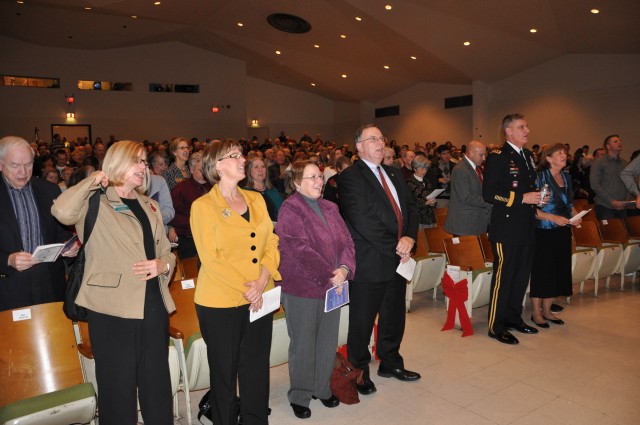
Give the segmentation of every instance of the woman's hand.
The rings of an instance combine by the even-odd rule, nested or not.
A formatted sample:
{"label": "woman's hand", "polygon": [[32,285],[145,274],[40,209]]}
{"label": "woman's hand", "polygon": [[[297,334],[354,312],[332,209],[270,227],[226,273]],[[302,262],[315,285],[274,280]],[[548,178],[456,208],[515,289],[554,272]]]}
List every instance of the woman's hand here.
{"label": "woman's hand", "polygon": [[61,254],[64,257],[75,257],[78,253],[80,249],[81,245],[81,243],[77,240],[78,241],[74,242],[73,246],[70,248],[65,252]]}
{"label": "woman's hand", "polygon": [[427,199],[425,203],[425,205],[430,206],[432,206],[436,204],[437,203],[437,199],[435,198],[431,199]]}
{"label": "woman's hand", "polygon": [[565,217],[556,215],[553,215],[552,219],[551,217],[551,221],[560,226],[566,226],[568,223],[569,225],[569,219]]}
{"label": "woman's hand", "polygon": [[94,185],[100,185],[103,187],[107,187],[109,182],[109,179],[105,172],[101,170],[99,170],[94,172],[89,176],[94,178]]}
{"label": "woman's hand", "polygon": [[167,262],[161,259],[155,259],[151,260],[147,260],[138,262],[133,265],[132,269],[135,275],[141,276],[140,280],[145,281],[155,278],[162,274],[167,272]]}
{"label": "woman's hand", "polygon": [[262,295],[265,288],[269,281],[270,274],[266,268],[263,265],[261,268],[261,273],[258,279],[246,283],[243,285],[249,288],[242,296],[250,303],[250,310],[254,312],[259,310],[262,306]]}
{"label": "woman's hand", "polygon": [[333,271],[333,277],[330,279],[331,283],[335,286],[340,285],[347,279],[347,274],[348,274],[347,270],[343,267],[339,267]]}
{"label": "woman's hand", "polygon": [[174,227],[169,227],[168,237],[169,241],[173,243],[177,243],[178,241],[178,236],[176,232]]}

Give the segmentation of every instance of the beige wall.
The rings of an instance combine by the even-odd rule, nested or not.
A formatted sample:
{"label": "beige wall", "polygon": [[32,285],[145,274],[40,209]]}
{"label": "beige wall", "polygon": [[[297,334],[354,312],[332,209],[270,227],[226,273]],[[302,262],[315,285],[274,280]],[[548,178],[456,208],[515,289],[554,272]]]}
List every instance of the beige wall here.
{"label": "beige wall", "polygon": [[[526,115],[532,129],[531,143],[570,142],[573,148],[583,144],[599,145],[607,134],[619,132],[625,142],[624,156],[628,157],[632,150],[640,148],[640,55],[568,55],[492,84],[457,85],[420,83],[372,104],[337,102],[306,92],[248,77],[243,62],[178,43],[166,43],[121,49],[90,51],[46,48],[0,37],[0,73],[49,77],[60,77],[61,89],[43,89],[0,87],[0,125],[2,135],[15,134],[31,139],[34,127],[39,127],[41,136],[48,140],[50,125],[64,123],[67,110],[64,94],[75,93],[76,102],[72,108],[77,115],[76,124],[92,124],[92,136],[161,140],[177,135],[192,137],[246,137],[250,119],[260,119],[260,127],[267,127],[272,138],[284,130],[286,134],[298,139],[304,131],[351,144],[354,131],[360,124],[375,121],[387,136],[412,146],[416,142],[436,141],[440,144],[449,139],[458,146],[480,136],[487,143],[499,141],[499,122],[506,113],[518,111]],[[81,91],[74,87],[77,79],[133,82],[134,92],[111,92]],[[149,93],[149,82],[200,84],[200,94]],[[474,106],[444,110],[444,97],[474,94]],[[400,105],[400,116],[374,120],[374,108]],[[211,112],[212,104],[231,105],[216,114]]]}
{"label": "beige wall", "polygon": [[619,132],[624,142],[623,157],[628,158],[633,150],[640,149],[640,55],[567,55],[490,85],[489,122],[495,125],[488,136],[498,140],[500,123],[504,115],[513,112],[520,112],[525,115],[531,129],[530,143],[540,145],[557,142],[570,143],[572,151],[585,144],[593,149],[600,146],[607,135]]}
{"label": "beige wall", "polygon": [[[472,112],[472,107],[444,109],[444,98],[448,97],[472,94],[472,86],[428,83],[420,83],[376,103],[375,108],[398,105],[400,106],[400,116],[375,119],[376,124],[380,126],[384,134],[390,139],[395,139],[400,145],[407,144],[412,148],[417,141],[423,145],[427,142],[435,141],[441,144],[449,140],[458,146],[466,143],[471,140]],[[370,120],[374,120],[372,114]]]}

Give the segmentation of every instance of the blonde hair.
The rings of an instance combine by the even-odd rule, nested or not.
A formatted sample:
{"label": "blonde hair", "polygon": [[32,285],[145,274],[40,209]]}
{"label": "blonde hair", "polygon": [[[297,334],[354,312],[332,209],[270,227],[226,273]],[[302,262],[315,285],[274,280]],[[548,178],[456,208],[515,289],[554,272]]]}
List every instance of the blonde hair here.
{"label": "blonde hair", "polygon": [[[108,149],[104,159],[102,169],[108,177],[110,186],[123,186],[125,175],[136,162],[140,154],[146,153],[146,149],[142,143],[128,140],[123,140],[115,143]],[[149,172],[147,166],[142,185],[135,190],[143,194],[149,186]]]}

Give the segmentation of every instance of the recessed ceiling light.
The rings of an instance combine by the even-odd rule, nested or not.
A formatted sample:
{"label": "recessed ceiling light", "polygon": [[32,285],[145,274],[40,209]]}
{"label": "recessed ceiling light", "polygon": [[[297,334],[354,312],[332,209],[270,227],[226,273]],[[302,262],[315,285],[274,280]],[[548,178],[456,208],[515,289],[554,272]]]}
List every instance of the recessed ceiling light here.
{"label": "recessed ceiling light", "polygon": [[362,18],[357,16],[354,18],[358,21],[362,21]]}
{"label": "recessed ceiling light", "polygon": [[537,33],[538,30],[536,28],[532,28],[528,31],[530,31],[530,33]]}
{"label": "recessed ceiling light", "polygon": [[409,57],[413,60],[416,60],[418,58],[415,56],[411,56]]}
{"label": "recessed ceiling light", "polygon": [[136,15],[132,15],[131,18],[134,19],[138,19],[138,16]]}
{"label": "recessed ceiling light", "polygon": [[594,14],[598,14],[600,12],[599,9],[591,9],[591,13]]}
{"label": "recessed ceiling light", "polygon": [[342,74],[341,77],[343,78],[347,78],[347,74]]}
{"label": "recessed ceiling light", "polygon": [[343,39],[346,39],[348,37],[346,35],[342,34],[339,36]]}
{"label": "recessed ceiling light", "polygon": [[387,70],[391,68],[387,65],[384,65],[384,69],[388,69]]}
{"label": "recessed ceiling light", "polygon": [[85,10],[92,10],[92,7],[84,7]]}
{"label": "recessed ceiling light", "polygon": [[310,83],[312,87],[313,85],[315,88],[316,84],[317,83],[312,83],[314,82]]}
{"label": "recessed ceiling light", "polygon": [[281,53],[281,51],[277,50],[274,52],[278,55],[282,54]]}
{"label": "recessed ceiling light", "polygon": [[468,41],[466,41],[462,44],[465,46],[469,46],[471,43]]}
{"label": "recessed ceiling light", "polygon": [[385,5],[385,9],[387,10],[391,10],[392,8],[392,6],[390,5]]}
{"label": "recessed ceiling light", "polygon": [[156,6],[161,4],[161,2],[160,1],[156,1],[155,3],[154,1],[154,5],[156,5]]}
{"label": "recessed ceiling light", "polygon": [[315,48],[319,48],[320,46],[318,44],[314,44],[313,48],[314,47]]}
{"label": "recessed ceiling light", "polygon": [[241,22],[237,22],[237,26],[242,27],[245,25]]}
{"label": "recessed ceiling light", "polygon": [[20,4],[24,4],[24,1],[22,0],[17,0],[17,3]]}

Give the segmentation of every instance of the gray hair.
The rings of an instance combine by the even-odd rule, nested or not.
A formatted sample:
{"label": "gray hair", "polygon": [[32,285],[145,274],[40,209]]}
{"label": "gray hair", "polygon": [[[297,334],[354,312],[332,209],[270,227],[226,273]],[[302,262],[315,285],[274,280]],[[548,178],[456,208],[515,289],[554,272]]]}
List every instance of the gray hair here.
{"label": "gray hair", "polygon": [[412,160],[411,165],[414,170],[415,170],[419,168],[427,169],[430,167],[430,163],[426,157],[422,155],[418,155]]}
{"label": "gray hair", "polygon": [[29,148],[33,159],[35,155],[31,146],[26,140],[20,137],[16,136],[7,136],[0,139],[0,161],[4,162],[6,155],[9,150],[19,146],[24,145]]}

